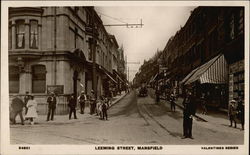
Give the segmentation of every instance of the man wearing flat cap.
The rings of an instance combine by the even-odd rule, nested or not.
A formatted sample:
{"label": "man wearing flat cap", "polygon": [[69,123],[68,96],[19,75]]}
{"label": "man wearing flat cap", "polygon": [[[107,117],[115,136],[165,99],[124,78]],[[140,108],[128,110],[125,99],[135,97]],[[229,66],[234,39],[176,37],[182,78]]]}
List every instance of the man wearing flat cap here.
{"label": "man wearing flat cap", "polygon": [[85,104],[87,101],[87,96],[84,91],[82,91],[80,96],[78,98],[78,102],[79,100],[81,114],[84,114]]}
{"label": "man wearing flat cap", "polygon": [[231,100],[228,107],[228,114],[230,122],[230,125],[229,125],[231,128],[234,122],[234,126],[236,129],[237,125],[236,121],[237,109],[236,100]]}

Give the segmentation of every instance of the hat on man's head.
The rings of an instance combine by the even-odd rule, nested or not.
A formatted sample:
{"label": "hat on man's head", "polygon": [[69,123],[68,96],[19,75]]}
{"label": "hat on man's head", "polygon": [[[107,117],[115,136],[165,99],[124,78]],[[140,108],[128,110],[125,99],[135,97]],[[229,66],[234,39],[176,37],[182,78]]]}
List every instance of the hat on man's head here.
{"label": "hat on man's head", "polygon": [[229,102],[233,103],[236,103],[236,100],[232,100]]}
{"label": "hat on man's head", "polygon": [[94,90],[91,90],[92,93],[94,93]]}
{"label": "hat on man's head", "polygon": [[84,94],[86,92],[82,91],[81,90],[81,94]]}

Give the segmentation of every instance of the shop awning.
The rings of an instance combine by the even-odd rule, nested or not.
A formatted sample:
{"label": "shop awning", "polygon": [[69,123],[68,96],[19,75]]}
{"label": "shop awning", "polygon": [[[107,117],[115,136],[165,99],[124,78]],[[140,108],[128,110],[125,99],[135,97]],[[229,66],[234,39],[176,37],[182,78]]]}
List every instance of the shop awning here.
{"label": "shop awning", "polygon": [[196,81],[199,81],[201,84],[206,83],[220,84],[227,83],[228,79],[228,74],[227,67],[228,69],[227,63],[224,57],[224,55],[220,54],[201,66],[195,69],[184,78],[181,82],[181,83],[185,85],[190,84]]}
{"label": "shop awning", "polygon": [[113,82],[117,84],[117,81],[111,76],[106,72],[105,73]]}

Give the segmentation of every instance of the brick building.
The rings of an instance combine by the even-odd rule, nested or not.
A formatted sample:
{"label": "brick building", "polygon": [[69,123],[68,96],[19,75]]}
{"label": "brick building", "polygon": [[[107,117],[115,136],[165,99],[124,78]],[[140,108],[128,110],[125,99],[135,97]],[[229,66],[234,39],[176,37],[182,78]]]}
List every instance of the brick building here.
{"label": "brick building", "polygon": [[191,15],[184,26],[172,37],[170,38],[163,51],[164,62],[168,67],[171,74],[170,79],[174,85],[179,87],[179,90],[183,90],[187,87],[191,87],[195,90],[197,97],[200,97],[202,93],[205,94],[210,105],[221,107],[227,107],[228,99],[231,99],[240,97],[244,97],[244,7],[198,7],[192,11]]}

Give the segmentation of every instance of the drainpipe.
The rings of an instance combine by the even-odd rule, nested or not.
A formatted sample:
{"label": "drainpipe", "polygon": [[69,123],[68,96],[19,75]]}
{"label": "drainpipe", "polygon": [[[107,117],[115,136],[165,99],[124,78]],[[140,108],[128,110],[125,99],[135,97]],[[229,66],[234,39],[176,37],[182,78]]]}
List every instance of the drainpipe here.
{"label": "drainpipe", "polygon": [[56,77],[57,72],[57,68],[56,55],[56,50],[57,48],[56,41],[57,43],[56,36],[57,31],[56,26],[57,28],[56,16],[57,12],[56,11],[56,7],[54,7],[54,48],[53,55],[54,59],[53,57],[54,67],[54,85],[56,85],[57,81],[56,82],[57,76]]}

